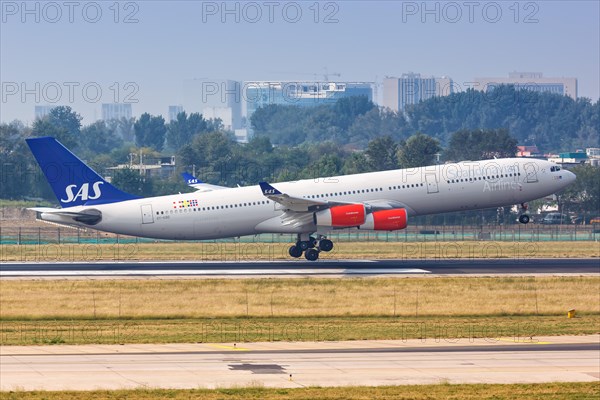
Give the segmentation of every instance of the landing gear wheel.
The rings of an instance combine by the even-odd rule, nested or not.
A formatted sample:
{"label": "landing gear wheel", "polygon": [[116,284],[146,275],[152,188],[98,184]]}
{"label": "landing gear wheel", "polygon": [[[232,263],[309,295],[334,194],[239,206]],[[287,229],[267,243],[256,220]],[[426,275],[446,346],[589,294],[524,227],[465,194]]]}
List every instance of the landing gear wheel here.
{"label": "landing gear wheel", "polygon": [[524,214],[522,215],[520,215],[518,219],[520,223],[525,224],[529,223],[530,221],[530,217],[528,215]]}
{"label": "landing gear wheel", "polygon": [[305,251],[305,258],[310,261],[315,261],[318,259],[319,255],[319,251],[313,248],[311,248]]}
{"label": "landing gear wheel", "polygon": [[331,251],[333,248],[333,243],[331,240],[327,239],[321,239],[319,242],[319,246],[320,250],[327,252]]}
{"label": "landing gear wheel", "polygon": [[296,247],[298,247],[301,251],[305,251],[310,248],[310,243],[307,241],[299,241],[296,243]]}
{"label": "landing gear wheel", "polygon": [[298,246],[292,245],[289,249],[289,254],[291,257],[298,258],[302,256],[302,251]]}

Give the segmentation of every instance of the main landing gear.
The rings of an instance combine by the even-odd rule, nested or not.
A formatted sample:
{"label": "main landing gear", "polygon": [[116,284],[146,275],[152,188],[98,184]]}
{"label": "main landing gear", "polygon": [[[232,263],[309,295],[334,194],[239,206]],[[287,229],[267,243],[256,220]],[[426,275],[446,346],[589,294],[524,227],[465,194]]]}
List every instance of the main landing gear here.
{"label": "main landing gear", "polygon": [[527,215],[528,205],[527,203],[521,203],[519,210],[519,214],[518,221],[523,224],[526,224],[530,222],[530,218],[528,214]]}
{"label": "main landing gear", "polygon": [[304,253],[305,258],[310,261],[316,261],[319,257],[320,251],[330,252],[333,248],[333,242],[322,235],[317,235],[317,239],[307,234],[299,234],[296,244],[291,246],[289,249],[289,254],[291,257],[298,258]]}

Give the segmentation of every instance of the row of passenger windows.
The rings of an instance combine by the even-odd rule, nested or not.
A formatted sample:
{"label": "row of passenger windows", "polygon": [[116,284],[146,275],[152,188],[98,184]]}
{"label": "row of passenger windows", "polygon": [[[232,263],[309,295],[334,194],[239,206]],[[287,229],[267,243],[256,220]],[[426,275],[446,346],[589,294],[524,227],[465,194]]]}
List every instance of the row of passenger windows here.
{"label": "row of passenger windows", "polygon": [[321,194],[311,195],[307,195],[301,197],[305,198],[321,198],[338,196],[355,194],[366,193],[383,191],[383,188],[371,188],[369,189],[364,189],[349,191],[337,192]]}
{"label": "row of passenger windows", "polygon": [[[267,200],[267,201],[252,202],[235,204],[231,205],[189,208],[176,209],[165,211],[157,211],[155,215],[164,215],[190,212],[205,211],[243,207],[265,204],[269,204],[271,202]],[[304,198],[321,198],[338,196],[355,194],[377,192],[383,191],[383,188],[372,188],[368,189],[363,189],[348,191],[302,196]],[[418,183],[416,184],[410,184],[394,186],[390,186],[388,190],[393,190],[418,187],[425,185],[422,183]]]}
{"label": "row of passenger windows", "polygon": [[511,174],[506,174],[494,175],[483,177],[474,177],[466,178],[451,180],[447,180],[447,183],[451,183],[470,182],[480,180],[488,180],[501,178],[521,176],[521,173],[509,173]]}
{"label": "row of passenger windows", "polygon": [[271,204],[270,200],[262,200],[264,201],[242,203],[227,205],[212,206],[202,207],[186,208],[174,209],[166,211],[157,211],[155,215],[164,215],[182,213],[204,211],[208,211],[222,209],[238,208],[251,206]]}
{"label": "row of passenger windows", "polygon": [[[319,198],[339,196],[365,193],[378,192],[382,192],[383,188],[373,188],[356,190],[339,192],[303,196],[305,198]],[[409,188],[413,188],[425,185],[422,183],[418,183],[416,184],[410,184],[393,186],[389,186],[387,190],[393,190]]]}

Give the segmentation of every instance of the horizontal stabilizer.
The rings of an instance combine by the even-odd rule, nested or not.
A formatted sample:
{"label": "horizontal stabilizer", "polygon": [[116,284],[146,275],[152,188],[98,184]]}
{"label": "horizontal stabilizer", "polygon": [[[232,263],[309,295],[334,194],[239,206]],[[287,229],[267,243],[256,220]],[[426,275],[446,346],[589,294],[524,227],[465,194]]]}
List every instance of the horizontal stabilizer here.
{"label": "horizontal stabilizer", "polygon": [[67,211],[66,209],[46,208],[30,208],[28,209],[37,212],[37,219],[45,221],[68,225],[77,225],[78,222],[87,225],[95,225],[100,222],[102,218],[102,214],[99,210],[93,209],[87,209],[77,212]]}

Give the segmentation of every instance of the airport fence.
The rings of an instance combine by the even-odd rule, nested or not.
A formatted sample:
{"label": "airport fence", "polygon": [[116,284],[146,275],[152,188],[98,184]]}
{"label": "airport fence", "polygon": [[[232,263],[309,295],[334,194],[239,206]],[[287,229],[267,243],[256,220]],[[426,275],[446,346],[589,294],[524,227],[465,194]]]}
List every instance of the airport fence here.
{"label": "airport fence", "polygon": [[[587,225],[548,225],[532,224],[524,225],[518,224],[505,226],[499,225],[461,225],[443,226],[411,225],[402,231],[386,232],[364,231],[356,229],[335,230],[328,233],[328,237],[337,242],[436,242],[459,241],[507,241],[511,242],[522,241],[542,242],[547,241],[600,241],[600,227]],[[28,227],[0,227],[0,245],[82,244],[119,244],[169,242],[167,241],[112,234],[87,229],[52,226]],[[209,241],[207,242],[277,243],[293,243],[297,236],[289,234],[261,234],[259,235]]]}

